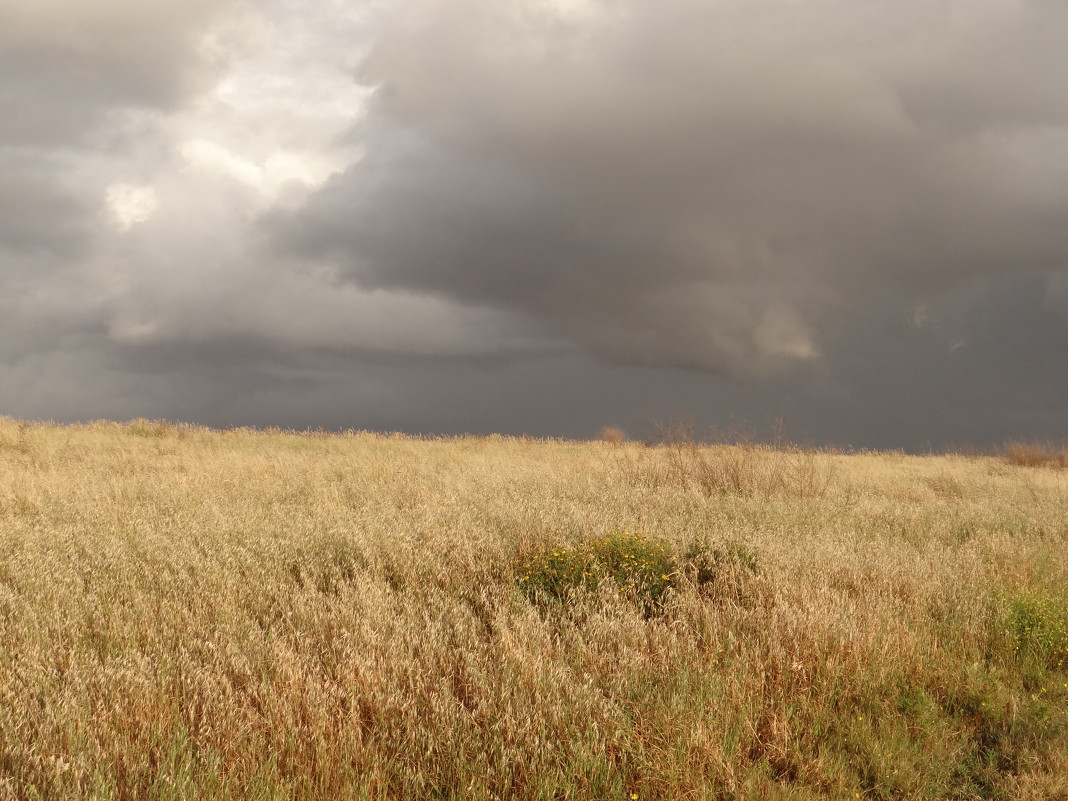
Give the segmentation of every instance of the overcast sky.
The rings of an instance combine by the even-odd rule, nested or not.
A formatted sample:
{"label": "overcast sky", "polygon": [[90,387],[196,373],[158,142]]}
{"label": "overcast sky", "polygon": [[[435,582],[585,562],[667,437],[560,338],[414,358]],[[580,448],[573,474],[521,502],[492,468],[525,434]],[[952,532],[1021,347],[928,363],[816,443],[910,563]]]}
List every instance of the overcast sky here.
{"label": "overcast sky", "polygon": [[1068,4],[1055,0],[316,0],[0,0],[0,415],[61,420],[165,418],[210,424],[383,429],[428,433],[496,432],[590,438],[605,424],[649,437],[657,420],[762,431],[780,416],[794,439],[859,446],[918,448],[1068,436]]}

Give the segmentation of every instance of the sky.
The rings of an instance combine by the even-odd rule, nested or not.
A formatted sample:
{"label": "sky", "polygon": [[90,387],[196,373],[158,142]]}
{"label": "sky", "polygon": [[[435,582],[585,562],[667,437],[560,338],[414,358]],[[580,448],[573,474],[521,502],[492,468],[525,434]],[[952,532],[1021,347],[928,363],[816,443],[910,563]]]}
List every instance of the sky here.
{"label": "sky", "polygon": [[58,421],[163,418],[223,427],[242,425],[593,438],[609,424],[643,439],[672,424],[761,435],[778,426],[790,439],[817,444],[914,450],[1068,437],[1068,4],[1056,0],[537,0],[0,0],[0,415]]}

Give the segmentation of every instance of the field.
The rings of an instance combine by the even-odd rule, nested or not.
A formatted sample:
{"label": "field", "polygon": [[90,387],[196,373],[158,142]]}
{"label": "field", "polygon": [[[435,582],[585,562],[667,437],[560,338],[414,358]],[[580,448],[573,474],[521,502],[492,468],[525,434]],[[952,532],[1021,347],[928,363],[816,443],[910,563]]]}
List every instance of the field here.
{"label": "field", "polygon": [[1019,465],[1003,458],[824,452],[786,448],[549,441],[499,437],[432,440],[361,433],[327,435],[245,430],[217,431],[142,421],[67,427],[0,419],[0,799],[1068,799],[1068,472],[1055,464]]}

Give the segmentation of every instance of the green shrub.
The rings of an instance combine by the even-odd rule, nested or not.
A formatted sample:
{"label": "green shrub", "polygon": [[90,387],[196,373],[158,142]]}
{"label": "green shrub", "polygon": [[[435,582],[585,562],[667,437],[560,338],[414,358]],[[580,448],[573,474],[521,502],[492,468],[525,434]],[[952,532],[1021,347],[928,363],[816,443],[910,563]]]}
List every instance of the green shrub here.
{"label": "green shrub", "polygon": [[1008,627],[1017,656],[1024,658],[1037,658],[1051,668],[1062,669],[1068,667],[1068,593],[1063,589],[1056,591],[1046,588],[1020,588],[1008,597]]}
{"label": "green shrub", "polygon": [[598,539],[586,541],[572,547],[556,545],[519,564],[519,586],[530,599],[536,601],[567,601],[584,592],[594,592],[607,585],[625,598],[639,602],[648,610],[660,605],[678,577],[676,561],[669,544],[661,540],[627,532],[613,532]]}
{"label": "green shrub", "polygon": [[625,532],[616,532],[572,546],[554,545],[518,564],[518,584],[528,598],[536,603],[573,601],[580,595],[607,590],[640,604],[648,614],[661,606],[670,590],[688,588],[712,598],[736,597],[744,590],[746,578],[758,571],[757,553],[743,543],[729,542],[712,545],[706,540],[692,541],[680,558],[666,540]]}

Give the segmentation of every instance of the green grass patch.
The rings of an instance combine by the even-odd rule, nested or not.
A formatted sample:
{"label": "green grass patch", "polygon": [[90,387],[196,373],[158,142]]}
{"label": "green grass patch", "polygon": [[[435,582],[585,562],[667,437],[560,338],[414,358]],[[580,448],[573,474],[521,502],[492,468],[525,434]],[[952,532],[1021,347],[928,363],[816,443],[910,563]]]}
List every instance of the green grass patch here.
{"label": "green grass patch", "polygon": [[1064,670],[1068,665],[1068,588],[1039,587],[1018,587],[1007,596],[1007,625],[1015,653],[1023,661],[1042,664],[1049,669]]}
{"label": "green grass patch", "polygon": [[553,545],[518,565],[518,585],[533,602],[570,600],[583,593],[594,593],[607,587],[626,598],[637,601],[650,609],[661,604],[669,590],[674,587],[679,577],[677,560],[669,544],[663,540],[623,531],[610,533],[602,537],[582,542],[574,546]]}
{"label": "green grass patch", "polygon": [[686,586],[704,594],[735,593],[742,578],[758,571],[757,553],[745,545],[731,542],[714,545],[705,540],[694,541],[679,554],[668,541],[624,531],[618,531],[571,546],[555,544],[517,563],[518,583],[527,598],[537,603],[575,601],[579,596],[608,591],[612,594],[640,604],[647,613],[661,608],[670,591]]}

